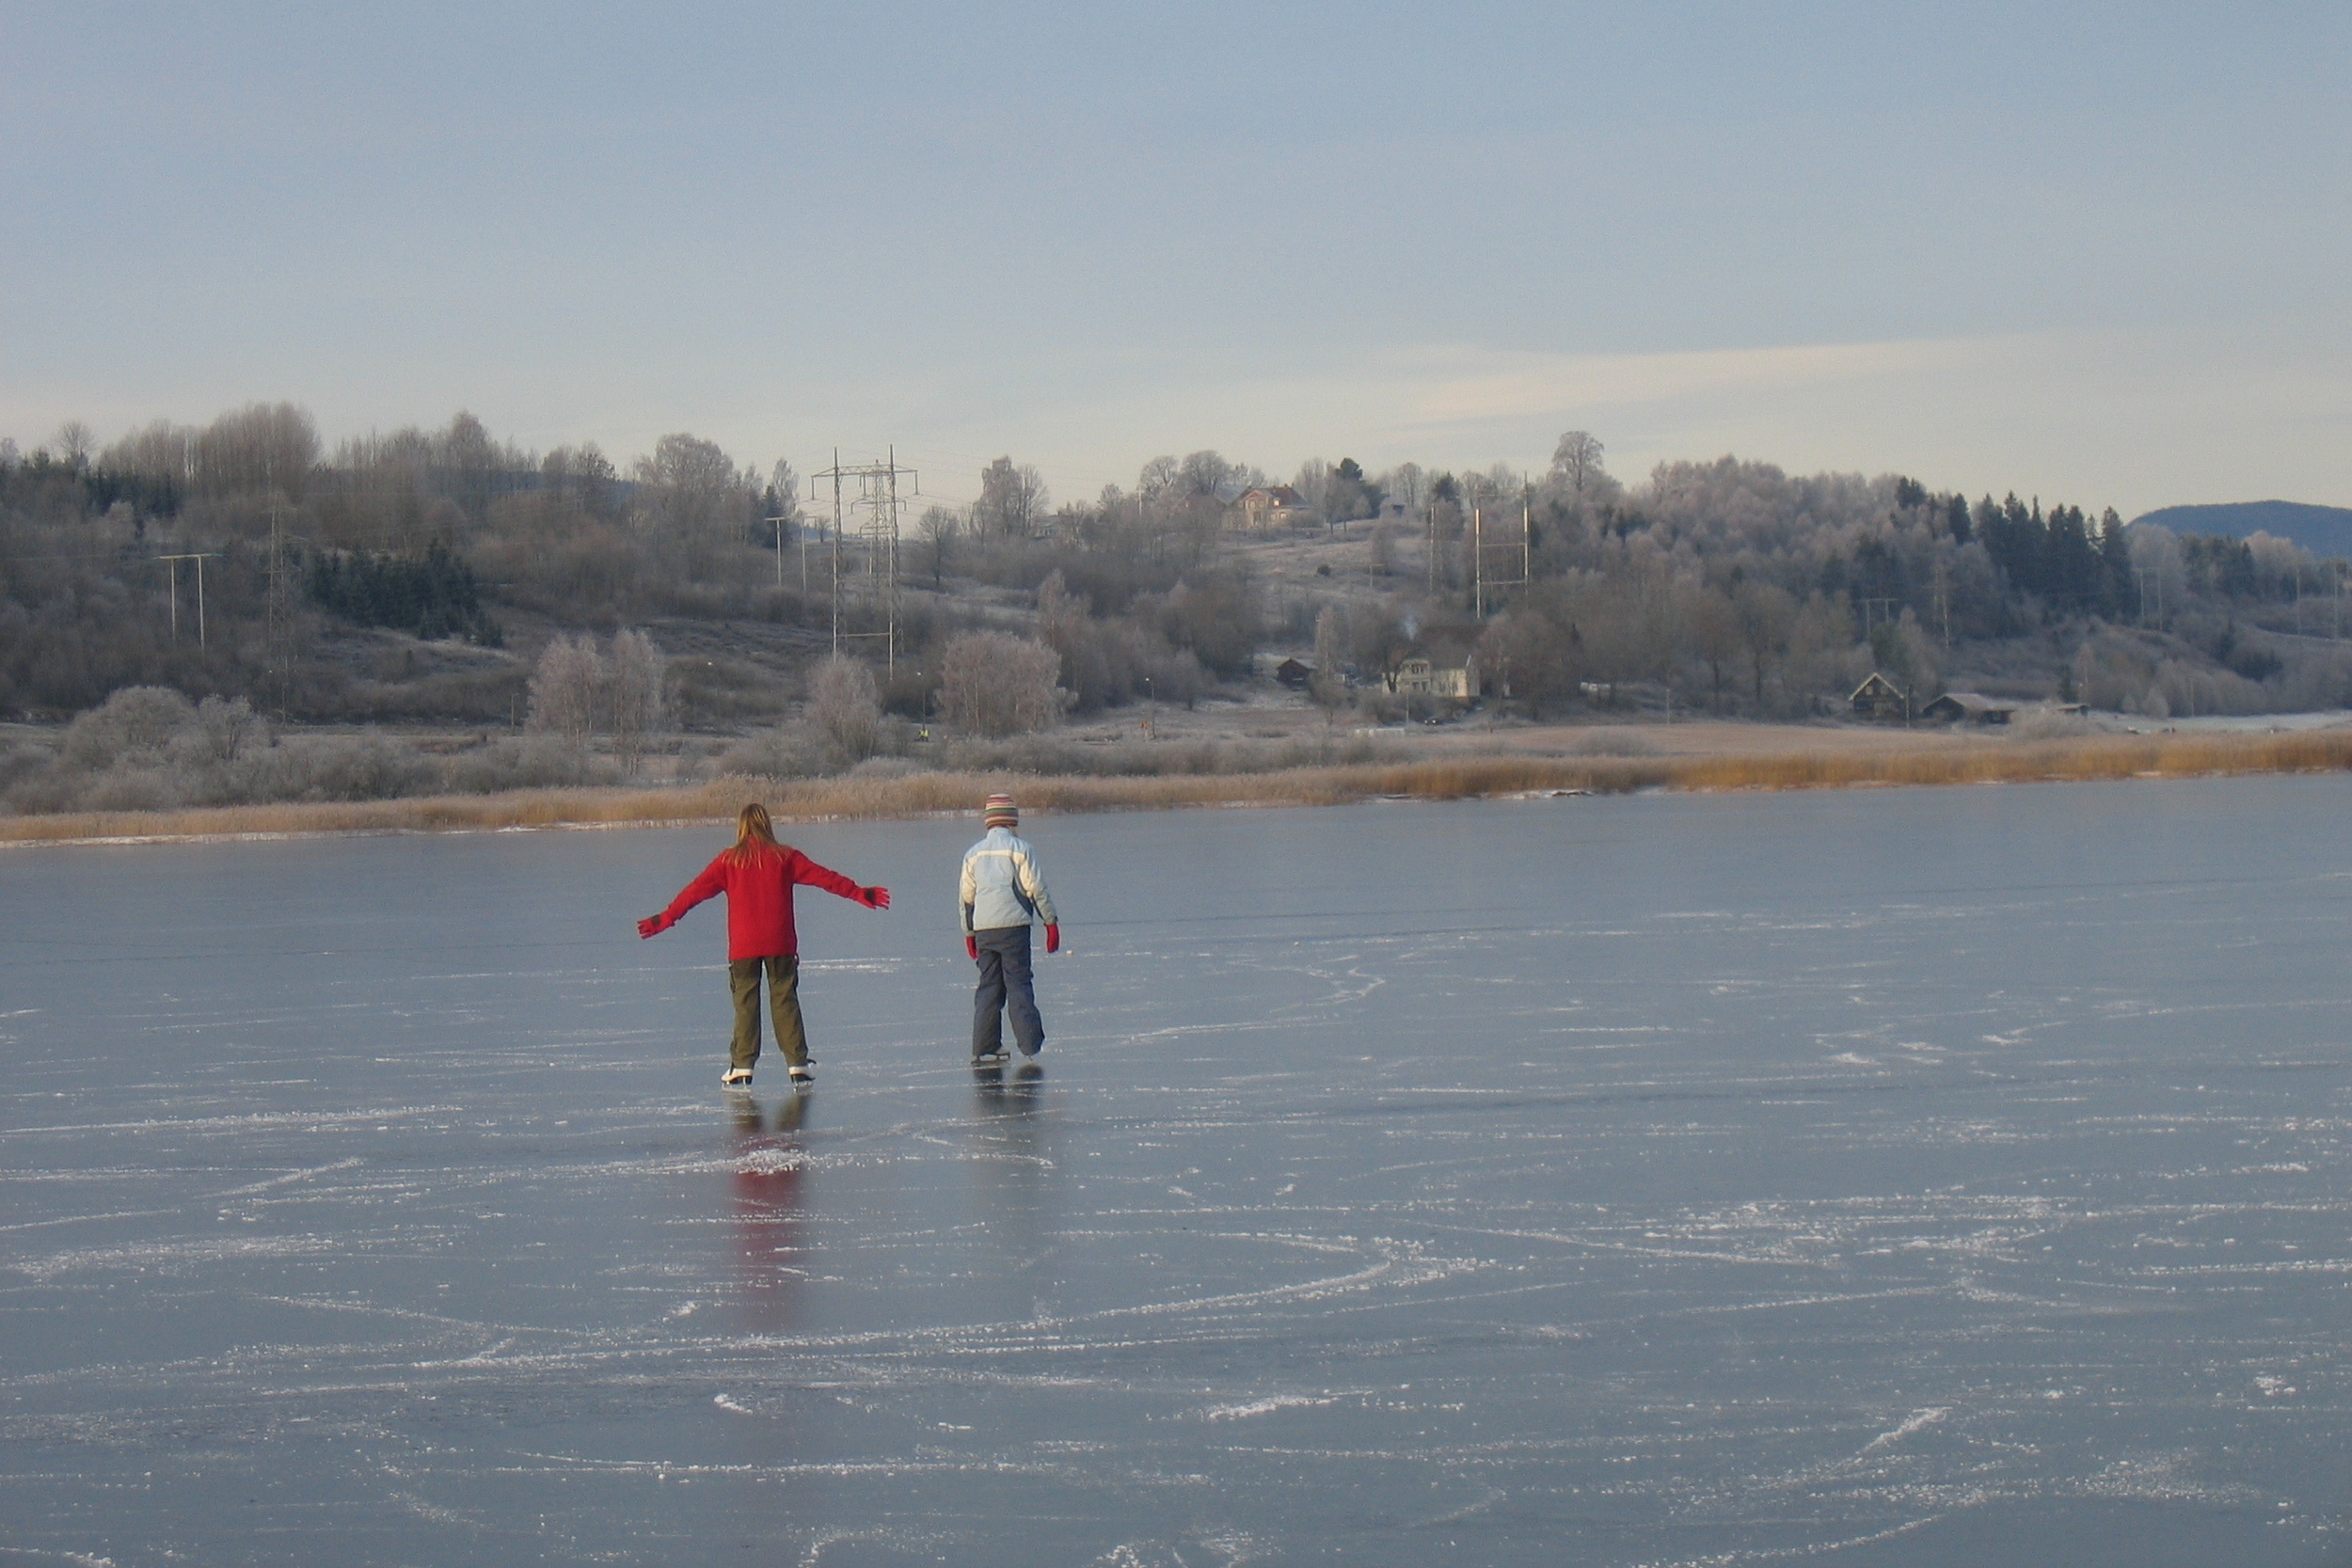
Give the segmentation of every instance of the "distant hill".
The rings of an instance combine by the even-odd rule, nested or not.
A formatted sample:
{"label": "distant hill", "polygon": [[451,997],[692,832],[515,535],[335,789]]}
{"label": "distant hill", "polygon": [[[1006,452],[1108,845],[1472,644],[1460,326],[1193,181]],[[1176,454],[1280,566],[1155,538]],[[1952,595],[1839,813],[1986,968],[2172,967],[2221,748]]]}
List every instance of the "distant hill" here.
{"label": "distant hill", "polygon": [[2352,557],[2352,508],[2267,500],[2256,502],[2179,506],[2158,509],[2133,519],[2133,524],[2153,523],[2173,531],[2244,539],[2260,531],[2294,542],[2319,557]]}

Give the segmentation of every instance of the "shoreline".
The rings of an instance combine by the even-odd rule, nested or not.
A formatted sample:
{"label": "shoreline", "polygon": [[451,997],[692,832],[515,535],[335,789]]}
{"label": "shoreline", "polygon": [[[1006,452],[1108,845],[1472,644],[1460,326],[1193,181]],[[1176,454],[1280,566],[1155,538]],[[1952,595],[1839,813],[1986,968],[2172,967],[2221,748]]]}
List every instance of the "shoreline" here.
{"label": "shoreline", "polygon": [[2352,770],[2352,731],[2334,729],[2257,734],[2143,735],[1866,750],[1816,748],[1637,756],[1561,756],[1495,751],[1437,755],[1410,761],[1322,765],[1256,772],[1122,775],[937,772],[787,781],[732,775],[694,785],[539,789],[481,795],[0,817],[0,848],[255,842],[310,837],[699,826],[731,821],[747,794],[765,799],[777,819],[795,822],[907,819],[968,814],[991,791],[1010,788],[1029,811],[1062,813],[1351,804],[1379,799],[1437,800],[1667,790],[1692,792],[2240,776]]}

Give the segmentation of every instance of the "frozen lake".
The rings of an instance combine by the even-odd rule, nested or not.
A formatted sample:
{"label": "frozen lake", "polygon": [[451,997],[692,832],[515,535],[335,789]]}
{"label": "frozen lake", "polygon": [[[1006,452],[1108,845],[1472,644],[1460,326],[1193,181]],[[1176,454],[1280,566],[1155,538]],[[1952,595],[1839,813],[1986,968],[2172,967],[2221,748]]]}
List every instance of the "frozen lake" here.
{"label": "frozen lake", "polygon": [[724,840],[717,830],[0,851],[0,1558],[9,1563],[1230,1564],[2341,1564],[2352,1562],[2352,1176],[2351,779],[2315,778],[1119,816],[1030,821],[1074,951],[1039,963],[1045,1073],[978,1083],[964,1063],[970,978],[951,904],[968,822],[821,827],[789,834],[821,862],[895,891],[888,915],[803,891],[803,989],[821,1086],[796,1101],[771,1053],[748,1101],[721,1095],[727,1015],[720,905],[649,943],[632,933]]}

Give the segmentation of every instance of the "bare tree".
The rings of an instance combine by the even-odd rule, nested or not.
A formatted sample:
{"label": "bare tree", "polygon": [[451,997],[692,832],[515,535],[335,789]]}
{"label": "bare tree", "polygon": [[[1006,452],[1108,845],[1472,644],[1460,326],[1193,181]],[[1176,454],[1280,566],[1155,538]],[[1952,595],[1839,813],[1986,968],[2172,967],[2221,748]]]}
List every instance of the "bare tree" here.
{"label": "bare tree", "polygon": [[788,462],[780,458],[772,465],[768,481],[769,501],[772,509],[766,515],[771,527],[774,526],[773,519],[783,518],[781,530],[775,536],[775,543],[787,543],[798,536],[802,522],[800,492],[800,477]]}
{"label": "bare tree", "polygon": [[1578,511],[1613,501],[1622,489],[1614,478],[1607,474],[1602,465],[1604,443],[1585,431],[1569,431],[1558,438],[1545,487]]}
{"label": "bare tree", "polygon": [[1680,609],[1683,637],[1711,673],[1712,707],[1719,712],[1723,706],[1724,669],[1743,650],[1744,639],[1740,619],[1730,599],[1718,590],[1693,583],[1687,586]]}
{"label": "bare tree", "polygon": [[1550,466],[1550,475],[1569,495],[1581,497],[1590,476],[1601,469],[1605,447],[1599,439],[1583,431],[1570,431],[1563,434],[1556,444]]}
{"label": "bare tree", "polygon": [[140,686],[119,689],[104,703],[76,718],[65,734],[60,754],[68,767],[98,772],[125,760],[154,764],[176,736],[195,721],[198,709],[182,693],[165,687]]}
{"label": "bare tree", "polygon": [[196,441],[197,485],[207,494],[217,496],[279,493],[294,500],[302,498],[319,453],[319,440],[310,414],[289,404],[266,404],[258,403],[216,418]]}
{"label": "bare tree", "polygon": [[577,448],[559,447],[547,453],[540,466],[543,483],[548,493],[576,503],[580,510],[595,517],[612,519],[618,515],[616,503],[618,472],[595,442],[587,442]]}
{"label": "bare tree", "polygon": [[746,498],[733,463],[717,444],[682,432],[660,436],[652,454],[635,463],[635,478],[644,489],[648,512],[656,521],[679,533],[707,533],[719,525],[739,519]]}
{"label": "bare tree", "polygon": [[806,712],[809,721],[839,765],[853,765],[874,755],[881,750],[883,723],[876,685],[866,665],[852,659],[834,655],[819,665],[811,682]]}
{"label": "bare tree", "polygon": [[973,508],[976,531],[1009,538],[1031,537],[1048,504],[1048,491],[1041,473],[1034,466],[1015,466],[1009,455],[999,457],[981,472],[981,496]]}
{"label": "bare tree", "polygon": [[1346,699],[1346,684],[1343,669],[1343,641],[1337,607],[1327,605],[1319,612],[1315,623],[1313,655],[1314,669],[1310,679],[1310,692],[1315,702],[1326,710],[1327,721]]}
{"label": "bare tree", "polygon": [[962,633],[947,642],[942,657],[941,709],[950,722],[975,735],[999,736],[1041,730],[1057,723],[1068,705],[1068,694],[1059,688],[1060,656],[1044,643],[993,632]]}
{"label": "bare tree", "polygon": [[637,630],[625,628],[614,635],[606,681],[606,705],[616,750],[625,772],[634,774],[648,737],[659,730],[665,716],[666,658],[649,638]]}
{"label": "bare tree", "polygon": [[1228,461],[1215,450],[1202,450],[1189,454],[1184,459],[1177,475],[1177,483],[1186,496],[1216,499],[1222,499],[1220,493],[1239,473],[1240,466]]}
{"label": "bare tree", "polygon": [[1910,607],[1903,608],[1899,623],[1882,622],[1872,628],[1868,640],[1874,663],[1905,693],[1908,719],[1943,692],[1934,649]]}
{"label": "bare tree", "polygon": [[1742,639],[1751,668],[1753,700],[1760,712],[1764,705],[1767,666],[1776,664],[1786,655],[1799,609],[1793,597],[1779,586],[1754,578],[1740,583],[1733,600],[1740,623]]}
{"label": "bare tree", "polygon": [[188,485],[196,476],[195,451],[199,432],[193,427],[176,425],[167,420],[159,420],[131,433],[105,449],[101,461],[107,468],[158,480],[179,486]]}
{"label": "bare tree", "polygon": [[87,465],[95,448],[95,435],[87,423],[77,418],[62,422],[51,438],[51,445],[56,453],[71,467],[78,469]]}
{"label": "bare tree", "polygon": [[1294,479],[1292,485],[1318,519],[1327,515],[1326,510],[1331,481],[1331,469],[1327,462],[1319,458],[1311,458],[1302,463]]}
{"label": "bare tree", "polygon": [[1379,478],[1379,486],[1384,493],[1399,501],[1409,516],[1418,516],[1428,499],[1429,478],[1418,464],[1407,461],[1397,466]]}
{"label": "bare tree", "polygon": [[554,734],[576,752],[584,752],[595,732],[599,689],[605,682],[604,661],[591,638],[557,636],[544,649],[529,683],[529,727]]}
{"label": "bare tree", "polygon": [[463,408],[453,417],[447,428],[433,438],[437,472],[432,475],[433,487],[441,499],[453,502],[475,525],[485,520],[489,507],[501,491],[501,474],[526,470],[531,465],[529,455],[517,448],[495,439],[478,418]]}
{"label": "bare tree", "polygon": [[930,546],[935,591],[944,585],[944,571],[951,546],[960,530],[960,520],[956,513],[947,507],[933,505],[925,509],[918,521],[918,532]]}

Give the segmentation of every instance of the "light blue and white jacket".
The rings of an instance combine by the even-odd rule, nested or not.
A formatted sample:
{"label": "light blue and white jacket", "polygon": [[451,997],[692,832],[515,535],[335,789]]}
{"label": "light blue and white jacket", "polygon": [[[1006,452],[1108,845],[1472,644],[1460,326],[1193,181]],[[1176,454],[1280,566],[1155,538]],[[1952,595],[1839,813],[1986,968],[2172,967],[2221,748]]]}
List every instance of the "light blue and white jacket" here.
{"label": "light blue and white jacket", "polygon": [[960,899],[962,930],[966,935],[977,931],[1026,926],[1036,921],[1054,926],[1057,919],[1033,848],[1009,829],[997,826],[966,852],[961,876]]}

